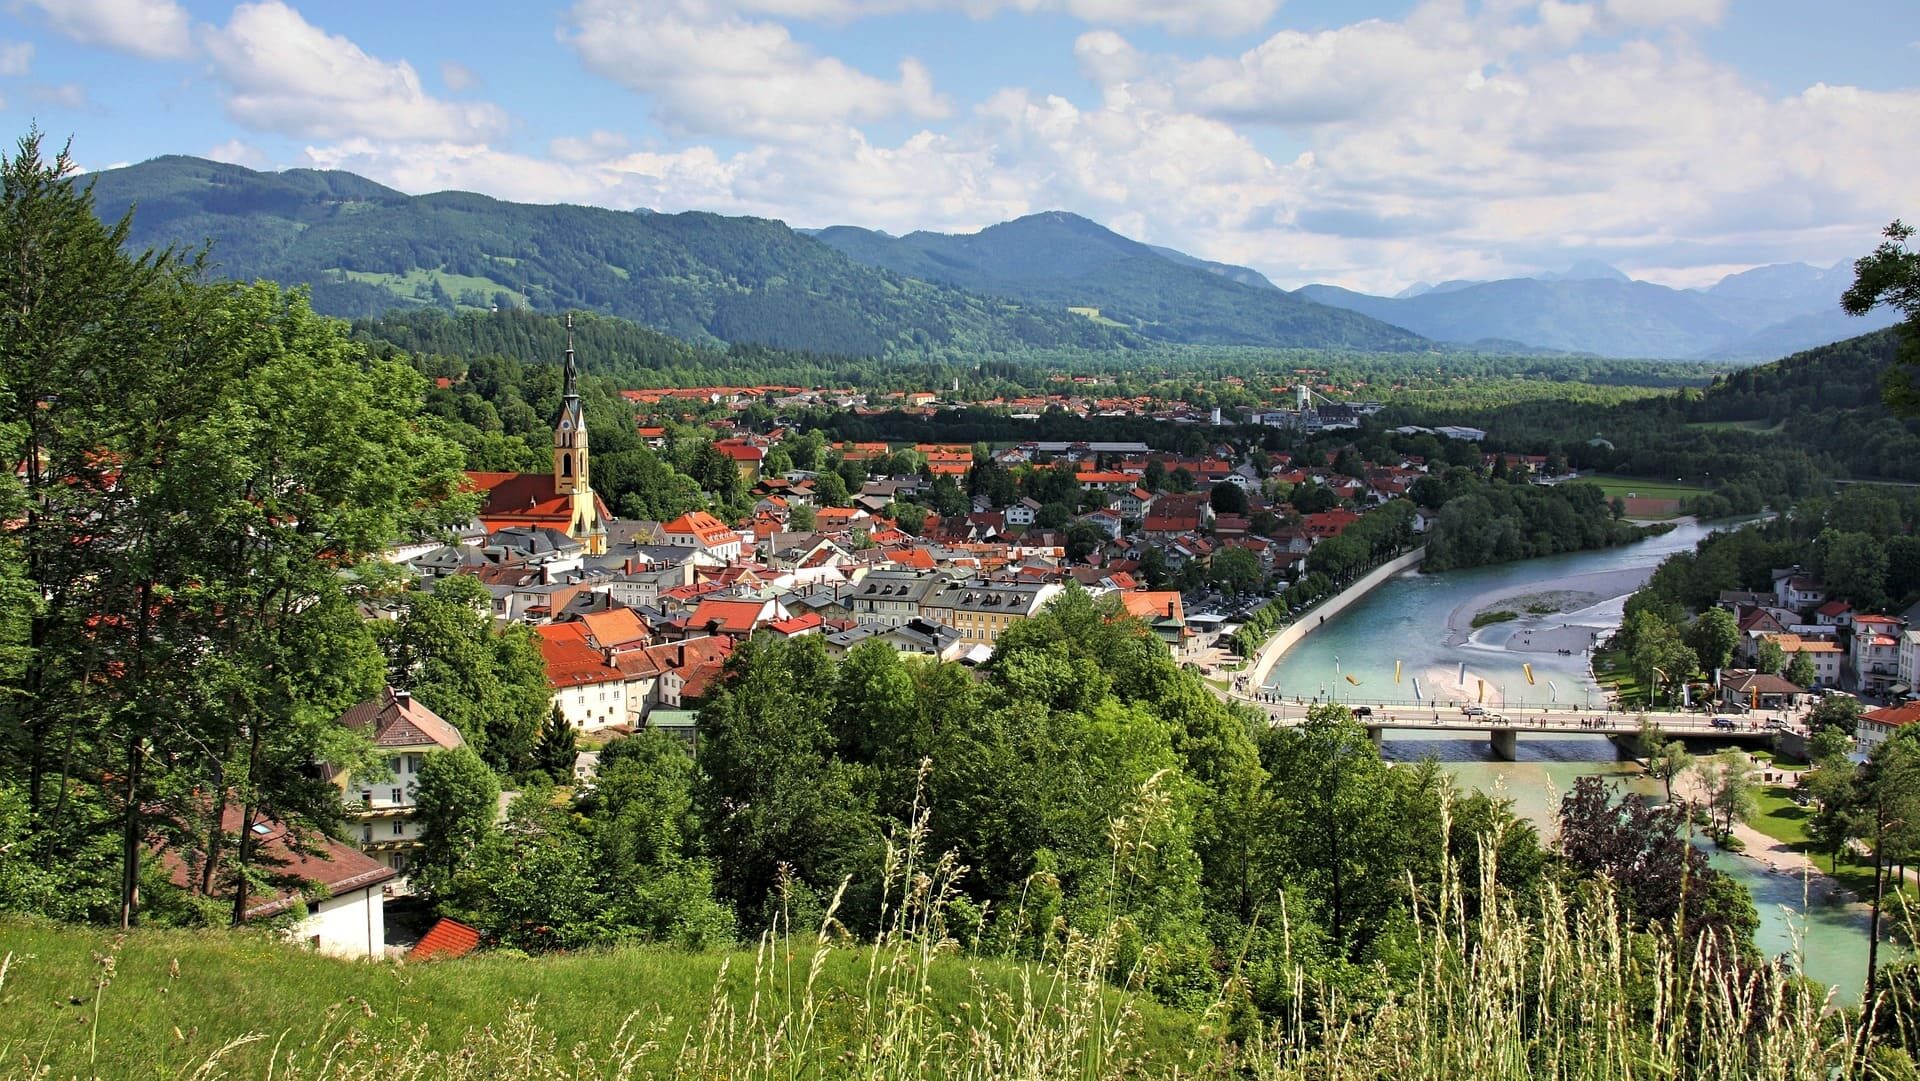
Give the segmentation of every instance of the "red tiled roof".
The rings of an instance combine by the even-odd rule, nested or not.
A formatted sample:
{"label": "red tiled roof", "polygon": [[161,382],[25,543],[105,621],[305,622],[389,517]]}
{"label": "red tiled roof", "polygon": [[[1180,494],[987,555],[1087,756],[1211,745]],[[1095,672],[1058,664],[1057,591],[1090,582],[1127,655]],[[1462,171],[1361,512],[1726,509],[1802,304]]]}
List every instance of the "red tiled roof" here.
{"label": "red tiled roof", "polygon": [[688,618],[688,626],[702,628],[712,627],[721,633],[746,635],[753,632],[767,606],[763,601],[752,601],[709,599],[701,602]]}
{"label": "red tiled roof", "polygon": [[[468,471],[466,475],[469,490],[481,492],[483,496],[478,518],[489,531],[516,526],[546,526],[564,531],[571,522],[571,504],[569,496],[555,492],[554,479],[550,473],[519,473]],[[611,517],[596,493],[596,514],[603,520]]]}
{"label": "red tiled roof", "polygon": [[585,628],[593,643],[602,648],[613,649],[645,643],[648,638],[647,630],[636,612],[626,607],[582,614],[579,621]]}
{"label": "red tiled roof", "polygon": [[454,959],[467,955],[479,945],[480,933],[475,929],[450,918],[440,918],[408,953],[408,960],[421,961],[436,959]]}
{"label": "red tiled roof", "polygon": [[[337,897],[394,879],[397,872],[347,845],[321,833],[309,831],[295,840],[281,821],[259,817],[254,822],[257,868],[271,880],[268,888],[252,890],[245,916],[248,920],[277,914],[291,908],[312,885],[324,887],[327,895]],[[174,848],[166,849],[159,855],[172,881],[183,889],[189,885],[189,865]],[[222,812],[222,831],[236,835],[242,827],[242,809],[239,801],[229,801]],[[223,885],[230,887],[230,879],[222,875]]]}
{"label": "red tiled roof", "polygon": [[1889,727],[1903,727],[1920,721],[1920,701],[1912,701],[1893,707],[1887,707],[1866,712],[1861,719]]}
{"label": "red tiled roof", "polygon": [[691,534],[702,546],[711,547],[738,539],[736,534],[711,514],[705,511],[690,511],[661,526],[662,534]]}
{"label": "red tiled roof", "polygon": [[536,630],[541,639],[541,649],[550,687],[556,689],[587,684],[622,681],[625,677],[603,654],[588,643],[585,628],[580,622],[538,626]]}
{"label": "red tiled roof", "polygon": [[375,746],[389,748],[433,745],[447,750],[463,746],[464,740],[458,730],[416,699],[391,687],[385,687],[380,696],[352,706],[337,719],[341,725],[370,735]]}

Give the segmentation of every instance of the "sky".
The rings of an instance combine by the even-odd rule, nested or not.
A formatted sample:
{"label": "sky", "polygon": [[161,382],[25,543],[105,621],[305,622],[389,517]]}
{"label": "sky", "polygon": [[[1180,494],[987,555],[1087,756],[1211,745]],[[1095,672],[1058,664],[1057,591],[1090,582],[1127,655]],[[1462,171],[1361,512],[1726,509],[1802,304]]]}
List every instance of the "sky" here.
{"label": "sky", "polygon": [[1592,258],[1661,284],[1695,287],[1758,264],[1802,261],[1824,266],[1868,252],[1889,220],[1920,218],[1920,3],[1915,0],[1436,0],[1414,3],[1319,0],[577,0],[571,3],[405,0],[0,0],[0,115],[18,135],[35,122],[90,170],[181,152],[263,169],[344,168],[411,194],[458,188],[518,201],[759,215],[796,225],[966,232],[1040,210],[1072,210],[1136,239],[1258,269],[1286,288],[1317,281],[1388,293],[1415,282],[1552,272]]}

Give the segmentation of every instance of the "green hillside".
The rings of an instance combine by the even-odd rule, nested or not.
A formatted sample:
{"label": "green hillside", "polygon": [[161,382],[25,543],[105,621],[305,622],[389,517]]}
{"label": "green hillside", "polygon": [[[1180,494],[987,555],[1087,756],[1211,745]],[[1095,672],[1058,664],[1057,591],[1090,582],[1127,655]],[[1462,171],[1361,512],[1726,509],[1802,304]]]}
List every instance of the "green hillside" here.
{"label": "green hillside", "polygon": [[1014,353],[1045,347],[1114,348],[1135,340],[1130,334],[1052,308],[987,298],[865,267],[776,221],[697,214],[624,213],[588,207],[519,205],[460,191],[410,197],[351,174],[294,170],[276,174],[173,155],[95,175],[92,179],[98,212],[110,220],[137,206],[131,241],[137,247],[213,243],[213,267],[220,275],[310,285],[317,311],[350,318],[377,316],[393,308],[484,309],[496,304],[548,311],[576,308],[615,314],[697,344],[752,343],[840,355]]}
{"label": "green hillside", "polygon": [[[372,964],[328,958],[251,933],[141,930],[131,933],[0,920],[0,1079],[40,1077],[26,1062],[54,1077],[152,1078],[277,1077],[880,1076],[861,1068],[862,1054],[898,1054],[886,1076],[979,1076],[966,1061],[995,1043],[1034,1054],[1035,1077],[1164,1076],[1203,1044],[1196,1019],[1136,998],[1056,979],[1046,969],[944,954],[923,964],[913,948],[819,947],[810,934],[776,942],[764,952],[686,953],[655,946],[540,957],[496,953],[425,964]],[[1084,1058],[1085,1072],[1046,1067],[1046,1050],[1056,1059]],[[624,1043],[636,1073],[615,1071]],[[339,1072],[318,1073],[314,1066],[330,1053]],[[576,1052],[597,1067],[584,1074],[577,1069]]]}
{"label": "green hillside", "polygon": [[1360,314],[1324,305],[1272,288],[1235,280],[1229,267],[1166,255],[1076,215],[1055,211],[1028,216],[964,236],[919,232],[898,238],[850,226],[820,230],[817,238],[861,262],[906,276],[1044,306],[1099,309],[1100,315],[1157,340],[1195,344],[1333,347],[1380,351],[1420,350],[1432,345],[1416,334]]}

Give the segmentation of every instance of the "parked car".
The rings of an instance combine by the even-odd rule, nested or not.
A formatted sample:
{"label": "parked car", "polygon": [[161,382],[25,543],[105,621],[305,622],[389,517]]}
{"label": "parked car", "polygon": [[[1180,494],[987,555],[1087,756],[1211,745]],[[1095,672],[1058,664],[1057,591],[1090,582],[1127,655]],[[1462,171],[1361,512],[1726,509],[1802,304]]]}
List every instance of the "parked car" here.
{"label": "parked car", "polygon": [[1357,718],[1370,718],[1373,714],[1371,707],[1366,705],[1361,705],[1352,708],[1351,713]]}
{"label": "parked car", "polygon": [[1714,716],[1711,721],[1712,727],[1719,729],[1734,729],[1738,727],[1738,723],[1730,718],[1722,716]]}
{"label": "parked car", "polygon": [[1487,711],[1483,707],[1476,705],[1463,707],[1463,713],[1469,717],[1478,718],[1486,716]]}

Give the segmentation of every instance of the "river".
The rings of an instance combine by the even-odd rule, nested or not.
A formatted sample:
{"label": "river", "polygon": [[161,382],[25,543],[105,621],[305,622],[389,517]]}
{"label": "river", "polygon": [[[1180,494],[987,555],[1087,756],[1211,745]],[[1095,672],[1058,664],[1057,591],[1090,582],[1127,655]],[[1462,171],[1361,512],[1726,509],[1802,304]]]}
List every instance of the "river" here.
{"label": "river", "polygon": [[[1267,687],[1284,695],[1372,701],[1412,700],[1417,679],[1422,700],[1483,700],[1496,711],[1502,703],[1600,705],[1604,698],[1591,681],[1584,649],[1510,652],[1508,638],[1533,634],[1545,642],[1588,642],[1618,626],[1625,595],[1571,597],[1570,593],[1630,590],[1670,553],[1692,549],[1708,530],[1689,522],[1663,535],[1618,548],[1429,575],[1410,572],[1390,580],[1296,645],[1273,668]],[[1499,761],[1482,735],[1389,731],[1383,752],[1392,761],[1435,757],[1465,786],[1498,793],[1550,837],[1559,799],[1581,775],[1600,774],[1650,795],[1658,788],[1633,763],[1620,761],[1614,745],[1604,737],[1573,734],[1522,734],[1516,762]],[[1749,888],[1760,913],[1759,948],[1768,955],[1798,956],[1805,975],[1834,987],[1839,998],[1856,1002],[1866,974],[1867,924],[1863,908],[1805,902],[1800,877],[1770,872],[1755,860],[1715,851],[1711,862]],[[1456,615],[1496,605],[1502,594],[1566,594],[1577,607],[1548,616],[1528,617],[1467,633]],[[1532,664],[1533,680],[1529,685],[1522,663]]]}

